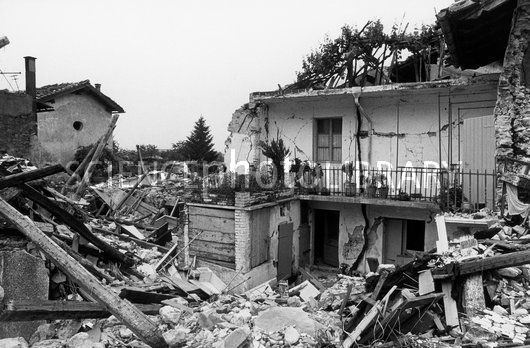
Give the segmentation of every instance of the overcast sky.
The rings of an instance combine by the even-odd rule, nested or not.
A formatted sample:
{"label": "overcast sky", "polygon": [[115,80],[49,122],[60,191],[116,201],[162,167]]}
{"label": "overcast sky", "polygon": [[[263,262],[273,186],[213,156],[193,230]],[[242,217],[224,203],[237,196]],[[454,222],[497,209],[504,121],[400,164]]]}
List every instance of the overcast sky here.
{"label": "overcast sky", "polygon": [[[381,19],[386,28],[395,23],[410,22],[409,28],[435,22],[435,12],[450,5],[453,0],[329,0],[325,1],[305,0],[170,1],[108,0],[75,1],[69,0],[0,0],[0,36],[7,36],[12,43],[0,50],[0,70],[5,71],[24,71],[23,55],[37,56],[37,86],[90,79],[92,83],[101,83],[103,92],[120,104],[126,111],[120,118],[115,134],[121,146],[131,148],[136,144],[153,144],[165,149],[188,135],[196,119],[202,114],[212,129],[217,150],[223,150],[228,133],[226,129],[233,111],[248,100],[249,92],[277,89],[277,84],[284,85],[293,82],[304,57],[322,41],[326,34],[334,38],[343,24],[362,26],[368,20]],[[0,89],[11,89],[4,78],[0,77]],[[20,88],[24,89],[24,75],[18,81]]]}

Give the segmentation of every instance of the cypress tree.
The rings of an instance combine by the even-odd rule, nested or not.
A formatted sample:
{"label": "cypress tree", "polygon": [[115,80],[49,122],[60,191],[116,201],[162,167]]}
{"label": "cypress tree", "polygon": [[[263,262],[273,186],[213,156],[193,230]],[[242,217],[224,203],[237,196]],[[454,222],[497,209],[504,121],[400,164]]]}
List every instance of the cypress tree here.
{"label": "cypress tree", "polygon": [[205,119],[201,116],[196,122],[193,129],[191,133],[187,138],[185,142],[185,151],[187,156],[190,160],[203,161],[210,162],[215,160],[217,155],[216,151],[213,148],[213,137],[210,133],[210,129],[206,124]]}

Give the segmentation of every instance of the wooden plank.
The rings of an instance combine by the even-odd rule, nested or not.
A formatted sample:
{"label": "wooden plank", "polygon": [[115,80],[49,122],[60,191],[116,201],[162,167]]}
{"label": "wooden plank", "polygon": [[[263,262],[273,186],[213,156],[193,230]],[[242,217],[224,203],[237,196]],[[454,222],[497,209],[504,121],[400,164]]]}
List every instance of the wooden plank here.
{"label": "wooden plank", "polygon": [[207,260],[217,260],[226,262],[231,263],[235,262],[235,253],[231,254],[233,255],[228,255],[214,252],[210,251],[205,251],[201,249],[197,249],[190,246],[190,251],[189,249],[190,256],[196,255],[197,256],[203,258]]}
{"label": "wooden plank", "polygon": [[71,248],[65,243],[56,237],[51,236],[52,240],[64,250],[85,268],[99,279],[104,279],[110,284],[115,279],[105,273],[100,269],[90,262],[77,252]]}
{"label": "wooden plank", "polygon": [[449,247],[446,226],[445,222],[445,218],[443,215],[439,215],[435,217],[438,235],[438,241],[436,242],[437,250],[438,253],[443,253],[449,251]]}
{"label": "wooden plank", "polygon": [[92,228],[97,232],[108,235],[114,236],[124,241],[129,242],[131,241],[142,247],[150,249],[155,248],[162,253],[166,253],[170,250],[168,248],[155,244],[142,240],[137,239],[133,237],[130,237],[126,235],[120,234],[100,228],[96,227]]}
{"label": "wooden plank", "polygon": [[18,185],[31,181],[39,179],[55,174],[60,173],[65,171],[65,169],[60,163],[55,165],[46,167],[28,171],[10,175],[0,178],[0,189]]}
{"label": "wooden plank", "polygon": [[121,231],[128,235],[137,239],[142,240],[146,239],[146,237],[133,225],[119,225],[121,229]]}
{"label": "wooden plank", "polygon": [[[459,327],[460,323],[459,321],[457,304],[455,300],[451,296],[453,286],[452,281],[448,280],[441,283],[442,291],[444,295],[443,299],[446,322],[446,325],[452,327]],[[435,217],[438,234],[438,240],[436,243],[437,253],[449,252],[449,247],[445,219],[444,215],[439,215]]]}
{"label": "wooden plank", "polygon": [[[112,315],[104,306],[96,302],[68,301],[42,301],[36,302],[32,301],[16,301],[13,306],[4,307],[0,312],[0,322],[32,321],[45,320],[74,319],[93,319],[106,318]],[[136,307],[145,314],[150,315],[157,315],[162,305],[158,304],[137,304]]]}
{"label": "wooden plank", "polygon": [[355,328],[353,332],[349,333],[347,338],[343,341],[342,347],[347,348],[351,347],[357,340],[360,336],[368,327],[380,314],[380,313],[383,308],[383,304],[387,302],[390,297],[397,287],[393,286],[385,296],[382,300],[376,302],[375,304],[361,321]]}
{"label": "wooden plank", "polygon": [[[148,174],[148,172],[144,172],[142,176],[140,176],[140,177],[136,183],[121,199],[117,204],[115,210],[114,208],[114,213],[118,212],[120,209],[126,202],[129,198],[132,198],[132,196],[135,191],[143,180]],[[136,204],[136,200],[132,200],[134,201],[130,204],[130,206],[134,206]]]}
{"label": "wooden plank", "polygon": [[164,300],[172,299],[179,296],[164,294],[154,292],[144,291],[136,289],[128,288],[122,288],[119,294],[120,298],[129,300],[130,302],[135,303],[145,304],[160,303]]}
{"label": "wooden plank", "polygon": [[302,267],[299,267],[298,269],[305,279],[309,280],[320,292],[324,291],[326,288],[316,277],[312,275],[309,271]]}
{"label": "wooden plank", "polygon": [[480,260],[465,262],[459,264],[459,271],[460,275],[464,275],[469,274],[480,272],[487,270],[497,269],[506,267],[523,265],[529,263],[530,263],[530,250],[525,250],[519,252],[497,255]]}
{"label": "wooden plank", "polygon": [[200,235],[197,239],[209,241],[216,241],[220,243],[231,244],[235,244],[235,233],[225,233],[217,231],[205,230],[199,229],[195,229],[189,228],[189,237],[192,238],[196,236],[200,233]]}
{"label": "wooden plank", "polygon": [[435,290],[434,280],[432,276],[431,270],[426,270],[424,271],[420,271],[419,274],[418,278],[419,288],[419,295],[423,295],[434,292]]}
{"label": "wooden plank", "polygon": [[94,275],[91,274],[47,236],[35,226],[29,218],[23,215],[2,199],[0,199],[0,214],[8,221],[14,225],[30,240],[36,244],[38,248],[74,282],[84,291],[106,308],[121,321],[142,340],[153,347],[167,347],[167,346],[156,324],[130,303],[121,299],[112,289],[101,284]]}
{"label": "wooden plank", "polygon": [[220,218],[214,217],[195,215],[189,215],[189,228],[203,229],[213,231],[218,231],[228,233],[234,233],[235,229],[235,220],[231,219]]}
{"label": "wooden plank", "polygon": [[48,198],[27,184],[23,184],[22,188],[23,190],[23,195],[44,208],[56,217],[60,221],[69,227],[102,251],[110,258],[126,266],[130,266],[134,264],[134,260],[130,257],[120,252],[96,236],[86,227],[84,223],[80,221]]}
{"label": "wooden plank", "polygon": [[457,305],[456,301],[452,298],[451,294],[452,290],[452,283],[445,280],[442,284],[442,291],[444,295],[444,309],[446,321],[446,325],[452,327],[459,327],[460,323],[459,321]]}
{"label": "wooden plank", "polygon": [[270,225],[270,209],[266,208],[250,212],[250,225],[251,237],[250,235],[251,243],[251,262],[250,264],[251,268],[255,267],[269,260],[269,249],[270,239],[269,235]]}
{"label": "wooden plank", "polygon": [[386,280],[389,275],[389,272],[387,271],[383,271],[380,275],[379,279],[375,287],[373,293],[372,291],[371,299],[376,300],[378,299],[380,292]]}
{"label": "wooden plank", "polygon": [[480,273],[484,271],[508,267],[514,266],[518,266],[530,263],[530,250],[521,251],[487,257],[483,259],[452,264],[439,269],[433,269],[433,275],[437,279],[442,279],[452,277],[456,273],[460,275],[467,275],[475,273]]}
{"label": "wooden plank", "polygon": [[440,300],[444,295],[441,293],[435,293],[419,296],[413,296],[409,298],[405,296],[398,301],[395,306],[393,306],[389,314],[384,317],[374,328],[374,330],[367,331],[367,334],[357,343],[362,344],[366,344],[374,337],[380,337],[381,332],[385,330],[389,327],[392,328],[398,322],[402,323],[407,320],[401,316],[405,312],[407,317],[410,311],[406,311],[409,309],[416,308],[422,308]]}
{"label": "wooden plank", "polygon": [[208,216],[234,220],[235,218],[235,212],[232,210],[220,209],[201,207],[194,206],[190,205],[189,208],[189,215],[195,215]]}
{"label": "wooden plank", "polygon": [[151,233],[147,236],[147,239],[155,244],[160,245],[164,245],[172,240],[171,230],[169,230],[169,224],[165,223],[156,230]]}
{"label": "wooden plank", "polygon": [[227,244],[210,241],[200,240],[201,235],[197,239],[190,243],[190,250],[196,250],[203,251],[209,253],[216,253],[222,255],[231,256],[235,255],[235,244]]}
{"label": "wooden plank", "polygon": [[87,166],[86,170],[76,190],[75,195],[76,199],[81,198],[89,184],[90,179],[94,170],[95,170],[95,165],[99,160],[104,149],[116,125],[119,115],[117,114],[113,114],[110,123],[106,132],[100,142],[98,143],[90,162]]}
{"label": "wooden plank", "polygon": [[189,251],[190,257],[196,256],[200,258],[204,259],[208,261],[221,261],[229,263],[234,263],[235,261],[235,256],[231,256],[209,252],[206,252],[202,250],[197,250],[189,248],[191,249]]}
{"label": "wooden plank", "polygon": [[69,186],[73,185],[76,181],[78,181],[82,178],[81,174],[82,175],[91,159],[97,147],[97,146],[105,135],[102,135],[95,144],[91,148],[83,160],[77,167],[74,172],[69,178],[65,184],[61,192],[64,194]]}

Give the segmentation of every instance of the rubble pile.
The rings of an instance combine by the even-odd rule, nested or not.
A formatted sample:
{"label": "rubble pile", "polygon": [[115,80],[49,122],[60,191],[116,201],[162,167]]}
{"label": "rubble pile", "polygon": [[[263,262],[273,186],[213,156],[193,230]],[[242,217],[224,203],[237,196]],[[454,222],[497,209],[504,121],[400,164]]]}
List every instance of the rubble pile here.
{"label": "rubble pile", "polygon": [[[186,195],[184,182],[161,181],[155,186],[141,187],[142,176],[127,190],[93,187],[82,197],[71,197],[60,192],[48,177],[64,170],[60,165],[37,169],[25,160],[5,156],[0,161],[0,210],[3,217],[1,247],[22,249],[46,261],[50,277],[50,301],[4,301],[0,321],[17,321],[30,315],[37,320],[46,320],[26,343],[21,337],[0,339],[1,347],[145,347],[149,346],[226,347],[350,347],[358,345],[388,347],[395,345],[444,347],[454,345],[512,346],[528,344],[530,335],[530,258],[528,224],[514,217],[503,218],[488,211],[471,214],[447,214],[437,216],[438,239],[437,250],[418,254],[412,262],[401,266],[380,264],[375,271],[364,274],[334,274],[319,278],[309,269],[299,268],[298,277],[288,282],[272,280],[244,293],[234,293],[211,269],[188,262],[178,255],[186,246],[180,236],[183,225],[181,214]],[[135,322],[145,320],[140,328]]]}

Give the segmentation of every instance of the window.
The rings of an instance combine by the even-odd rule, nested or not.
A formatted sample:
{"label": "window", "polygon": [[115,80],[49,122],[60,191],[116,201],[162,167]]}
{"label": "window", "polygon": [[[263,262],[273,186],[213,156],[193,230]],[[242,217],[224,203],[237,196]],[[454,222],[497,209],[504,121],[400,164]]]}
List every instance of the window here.
{"label": "window", "polygon": [[78,131],[82,130],[83,126],[83,123],[80,121],[75,121],[73,124],[73,128],[77,131]]}
{"label": "window", "polygon": [[415,220],[404,220],[405,234],[405,250],[418,251],[424,251],[425,231],[425,221]]}
{"label": "window", "polygon": [[342,118],[328,118],[326,119],[316,119],[316,126],[317,130],[316,135],[316,144],[317,148],[316,155],[316,161],[321,162],[341,162],[342,148]]}

